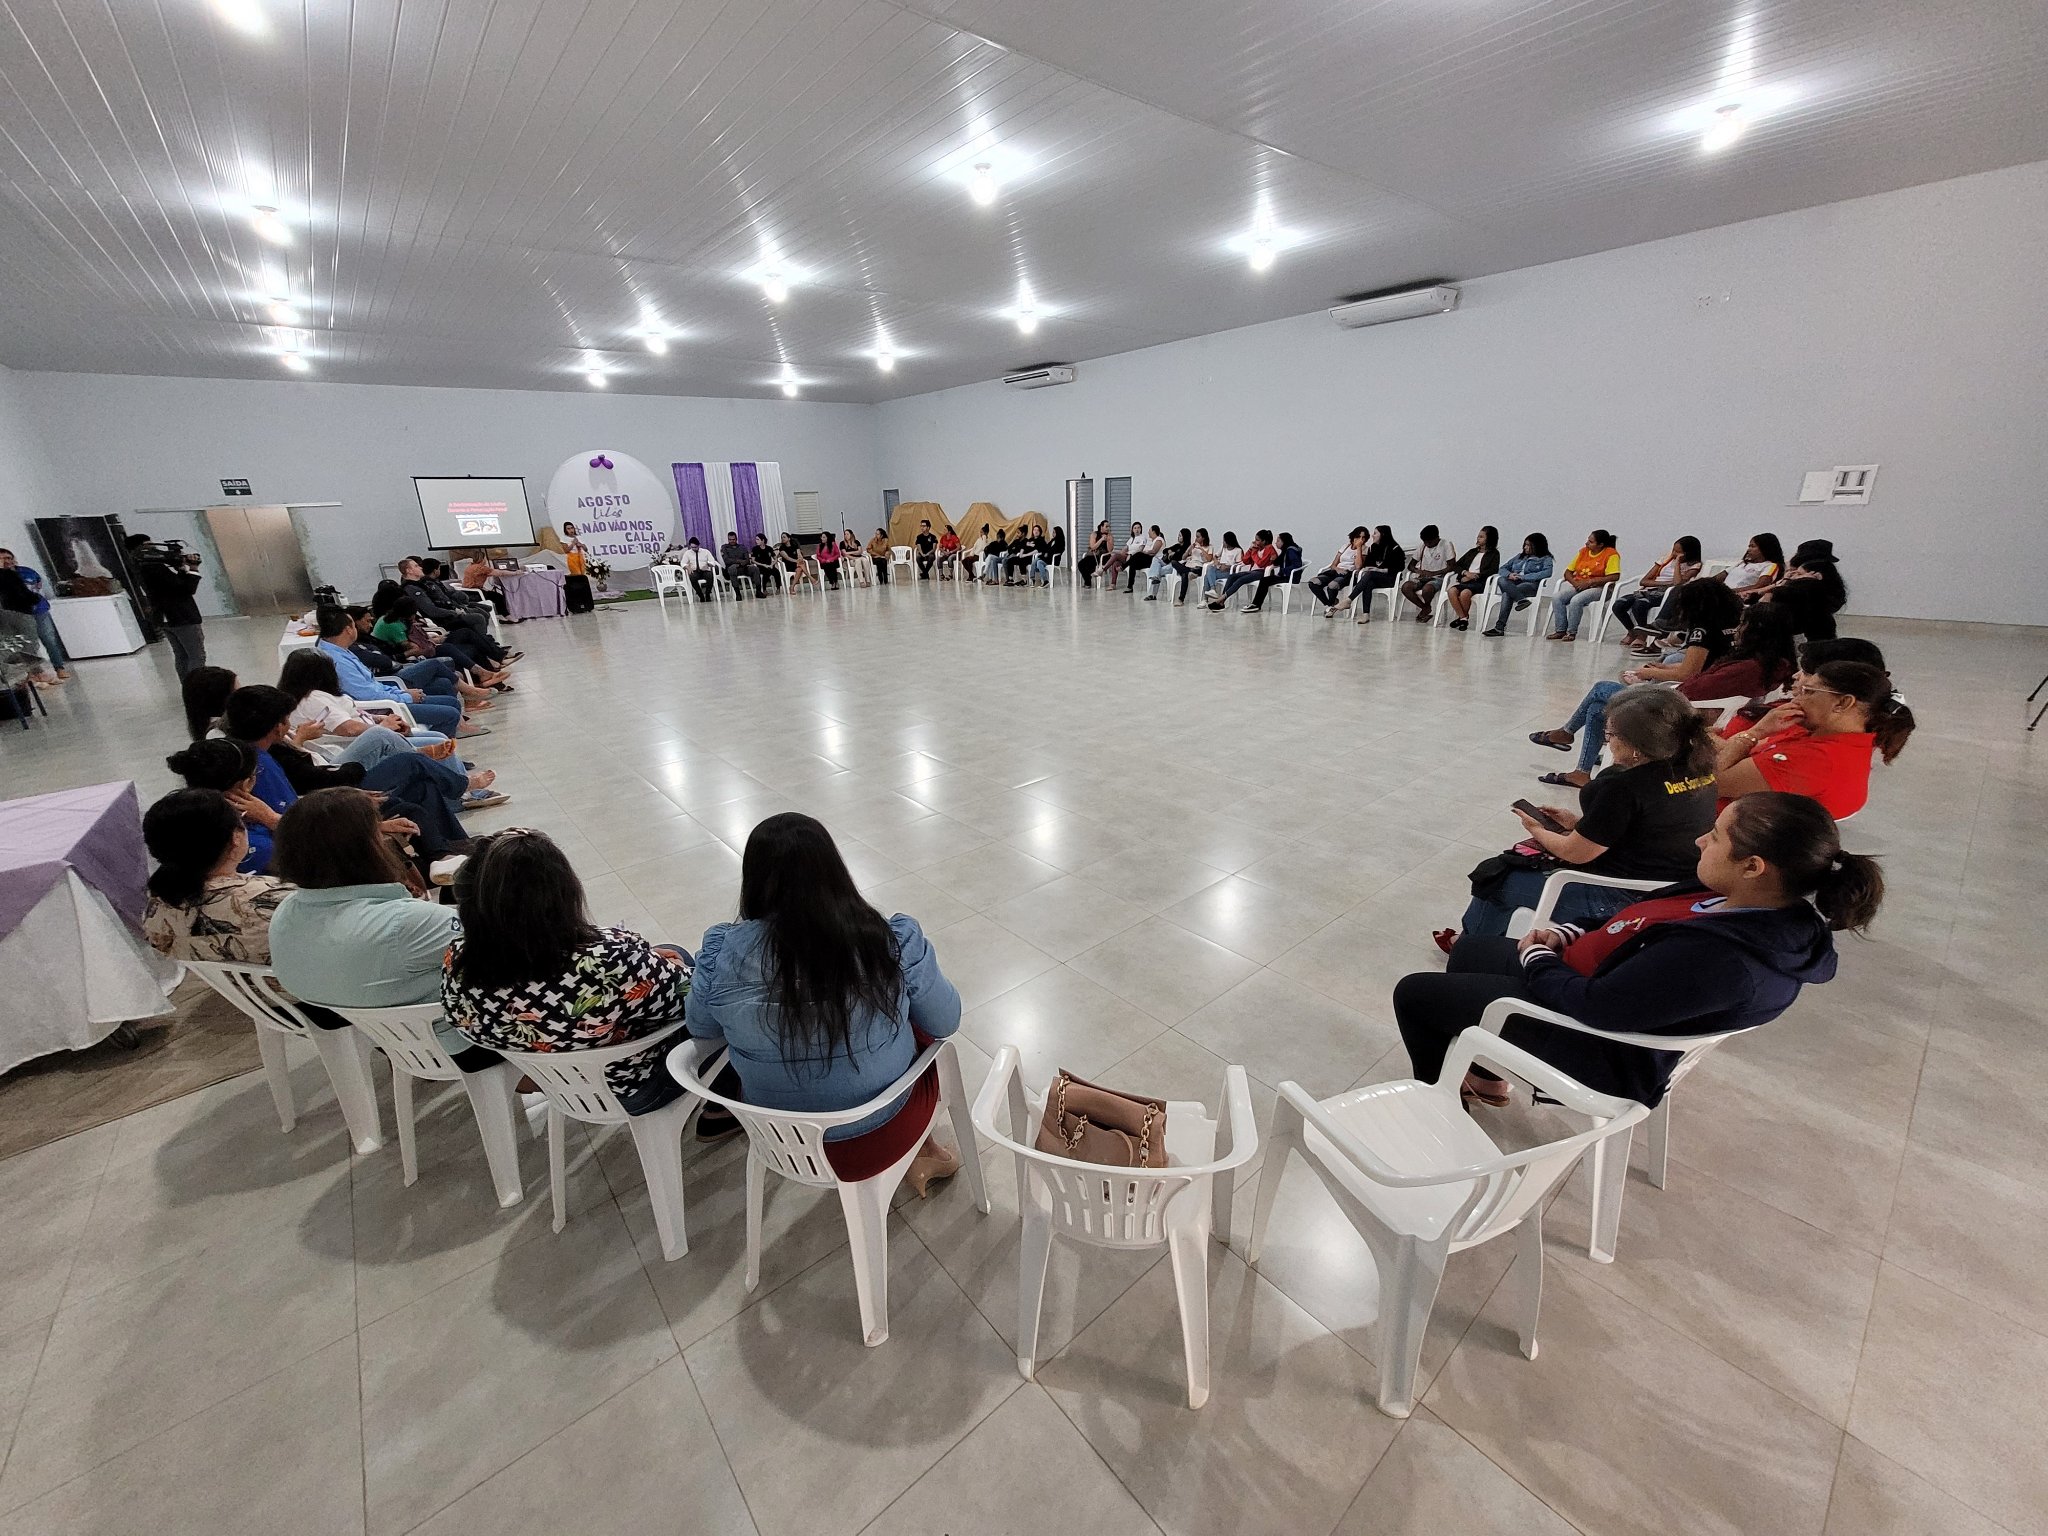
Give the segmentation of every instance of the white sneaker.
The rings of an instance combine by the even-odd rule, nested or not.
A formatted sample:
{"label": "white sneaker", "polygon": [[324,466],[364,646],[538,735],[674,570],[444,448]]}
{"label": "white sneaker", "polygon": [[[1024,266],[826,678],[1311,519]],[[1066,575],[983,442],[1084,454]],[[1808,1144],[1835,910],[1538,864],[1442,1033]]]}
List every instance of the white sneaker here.
{"label": "white sneaker", "polygon": [[440,887],[452,886],[458,872],[467,861],[469,855],[448,855],[433,862],[430,867],[428,876],[430,884]]}

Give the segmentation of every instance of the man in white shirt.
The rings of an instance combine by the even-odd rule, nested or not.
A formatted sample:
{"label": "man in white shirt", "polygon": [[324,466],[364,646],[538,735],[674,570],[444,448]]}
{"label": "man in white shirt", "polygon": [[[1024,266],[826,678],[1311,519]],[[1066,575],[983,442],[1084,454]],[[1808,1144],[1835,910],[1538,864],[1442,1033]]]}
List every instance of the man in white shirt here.
{"label": "man in white shirt", "polygon": [[714,589],[714,572],[717,562],[709,552],[703,549],[699,539],[691,536],[685,549],[676,555],[676,563],[684,569],[687,578],[699,601],[712,601]]}

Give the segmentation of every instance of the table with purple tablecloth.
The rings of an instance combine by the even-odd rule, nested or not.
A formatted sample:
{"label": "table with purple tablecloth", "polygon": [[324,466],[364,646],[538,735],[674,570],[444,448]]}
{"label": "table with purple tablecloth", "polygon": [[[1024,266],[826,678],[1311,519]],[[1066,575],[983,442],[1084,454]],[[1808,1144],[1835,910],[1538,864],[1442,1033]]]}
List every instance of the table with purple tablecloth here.
{"label": "table with purple tablecloth", "polygon": [[567,612],[564,593],[565,573],[551,570],[498,571],[492,578],[506,598],[509,619],[516,621],[536,618],[564,616]]}
{"label": "table with purple tablecloth", "polygon": [[140,936],[148,865],[135,786],[125,780],[0,802],[0,979],[0,1072],[48,1053],[91,1045],[128,1020],[164,1014],[181,970],[153,953]]}

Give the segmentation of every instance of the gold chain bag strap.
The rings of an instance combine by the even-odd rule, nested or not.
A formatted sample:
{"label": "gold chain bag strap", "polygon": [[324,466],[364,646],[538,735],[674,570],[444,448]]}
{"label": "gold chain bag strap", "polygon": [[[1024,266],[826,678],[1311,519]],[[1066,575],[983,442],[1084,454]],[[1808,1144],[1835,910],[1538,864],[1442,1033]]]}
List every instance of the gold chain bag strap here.
{"label": "gold chain bag strap", "polygon": [[1036,1149],[1057,1155],[1108,1166],[1159,1168],[1166,1166],[1165,1146],[1166,1104],[1163,1100],[1133,1096],[1086,1082],[1061,1068],[1048,1091],[1043,1118],[1034,1142]]}

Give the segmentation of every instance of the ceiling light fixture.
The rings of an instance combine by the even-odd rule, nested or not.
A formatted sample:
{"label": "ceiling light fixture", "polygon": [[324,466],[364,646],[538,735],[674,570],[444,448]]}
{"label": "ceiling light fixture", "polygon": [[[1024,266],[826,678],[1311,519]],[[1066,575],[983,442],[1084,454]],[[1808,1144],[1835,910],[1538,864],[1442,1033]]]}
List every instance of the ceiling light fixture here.
{"label": "ceiling light fixture", "polygon": [[654,355],[661,356],[666,355],[668,351],[668,342],[666,336],[658,329],[650,328],[645,334],[645,343],[648,351]]}
{"label": "ceiling light fixture", "polygon": [[285,302],[273,302],[268,307],[269,318],[275,323],[282,326],[295,326],[298,322],[298,314]]}
{"label": "ceiling light fixture", "polygon": [[592,369],[585,374],[586,382],[590,387],[600,389],[606,388],[608,382],[606,374],[598,369]]}
{"label": "ceiling light fixture", "polygon": [[886,373],[893,372],[896,359],[893,351],[885,346],[876,352],[875,360],[879,371]]}
{"label": "ceiling light fixture", "polygon": [[1702,137],[1701,148],[1705,153],[1715,153],[1730,147],[1740,139],[1748,126],[1748,117],[1743,102],[1735,101],[1726,103],[1716,108]]}
{"label": "ceiling light fixture", "polygon": [[293,303],[288,278],[281,272],[273,272],[266,276],[263,290],[266,297],[273,302],[286,305]]}
{"label": "ceiling light fixture", "polygon": [[268,21],[260,5],[254,0],[213,0],[213,8],[220,17],[238,30],[251,35],[265,35],[269,30]]}
{"label": "ceiling light fixture", "polygon": [[1277,255],[1272,235],[1261,232],[1252,237],[1248,253],[1248,264],[1253,272],[1263,273],[1272,267]]}
{"label": "ceiling light fixture", "polygon": [[780,388],[785,397],[796,398],[799,392],[800,384],[796,368],[793,363],[785,362],[782,367]]}
{"label": "ceiling light fixture", "polygon": [[301,372],[309,371],[311,365],[304,356],[296,352],[284,354],[282,360],[286,367],[294,371]]}
{"label": "ceiling light fixture", "polygon": [[279,338],[280,357],[285,366],[295,371],[307,371],[310,365],[301,352],[301,337],[295,329],[286,329],[281,332]]}
{"label": "ceiling light fixture", "polygon": [[771,303],[780,304],[788,298],[789,290],[787,278],[779,267],[769,266],[762,271],[760,281],[763,294]]}
{"label": "ceiling light fixture", "polygon": [[277,208],[270,205],[255,205],[252,210],[253,215],[252,224],[255,231],[262,239],[277,245],[290,244],[292,237],[289,228],[279,216]]}
{"label": "ceiling light fixture", "polygon": [[974,166],[968,185],[970,196],[977,205],[985,207],[993,205],[999,194],[1000,188],[991,164],[982,161]]}

